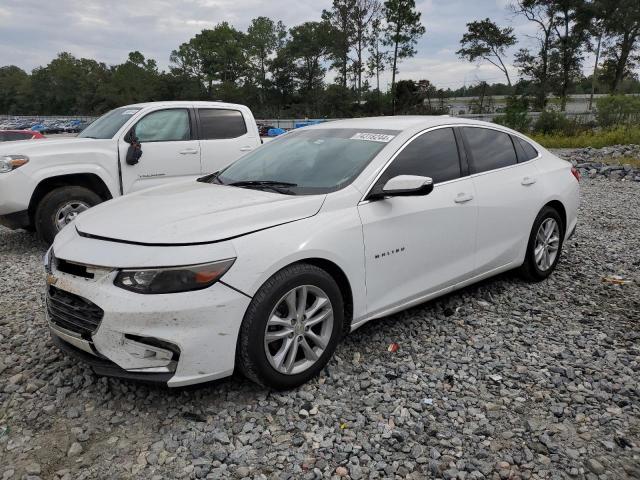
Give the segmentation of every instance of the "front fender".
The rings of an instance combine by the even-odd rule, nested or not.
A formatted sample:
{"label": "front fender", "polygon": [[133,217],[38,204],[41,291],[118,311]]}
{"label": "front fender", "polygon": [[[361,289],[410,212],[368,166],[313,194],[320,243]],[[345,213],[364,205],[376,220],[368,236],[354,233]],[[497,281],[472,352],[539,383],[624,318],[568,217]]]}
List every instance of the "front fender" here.
{"label": "front fender", "polygon": [[251,296],[274,274],[285,267],[294,263],[310,259],[322,259],[333,263],[343,271],[351,287],[353,302],[354,320],[365,314],[366,308],[366,297],[364,251],[361,223],[356,208],[345,208],[338,210],[318,214],[313,217],[275,227],[234,239],[233,243],[238,255],[235,263],[222,279],[227,283]]}

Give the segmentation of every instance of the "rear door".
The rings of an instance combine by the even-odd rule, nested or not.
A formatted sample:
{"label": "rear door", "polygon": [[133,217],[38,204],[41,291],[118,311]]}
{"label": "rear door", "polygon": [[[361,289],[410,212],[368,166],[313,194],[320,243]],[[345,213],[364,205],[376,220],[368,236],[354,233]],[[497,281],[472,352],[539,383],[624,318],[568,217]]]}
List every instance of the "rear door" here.
{"label": "rear door", "polygon": [[443,289],[468,277],[474,271],[475,240],[477,213],[473,182],[466,174],[466,166],[461,164],[454,129],[447,127],[426,132],[410,141],[385,170],[375,185],[384,185],[387,180],[398,175],[417,175],[431,177],[435,184],[432,192],[424,196],[401,196],[361,203],[358,208],[362,220],[365,249],[366,283],[369,313],[377,313]]}
{"label": "rear door", "polygon": [[184,107],[179,108],[167,108],[149,112],[136,122],[133,128],[142,148],[142,155],[137,165],[127,165],[126,160],[126,154],[129,144],[121,140],[119,143],[122,174],[123,188],[125,194],[142,189],[173,181],[190,178],[195,178],[201,175],[200,146],[195,134],[194,121],[191,109]]}
{"label": "rear door", "polygon": [[202,163],[203,173],[213,173],[232,163],[240,157],[253,149],[259,142],[254,133],[255,128],[248,128],[245,117],[240,110],[228,108],[220,108],[198,107],[196,111],[198,118],[199,135],[202,152]]}
{"label": "rear door", "polygon": [[537,213],[539,193],[537,182],[537,171],[534,159],[521,158],[519,163],[514,140],[509,134],[494,129],[474,126],[461,128],[467,152],[478,204],[478,226],[476,256],[477,273],[484,273],[504,266],[517,260],[527,243],[533,221]]}

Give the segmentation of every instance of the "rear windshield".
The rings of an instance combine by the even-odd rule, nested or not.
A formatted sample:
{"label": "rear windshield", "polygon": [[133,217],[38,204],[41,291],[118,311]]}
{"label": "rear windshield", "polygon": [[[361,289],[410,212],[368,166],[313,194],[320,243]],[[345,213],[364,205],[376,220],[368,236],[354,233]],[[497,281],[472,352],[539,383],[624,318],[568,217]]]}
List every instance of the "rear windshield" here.
{"label": "rear windshield", "polygon": [[122,107],[113,110],[100,117],[83,130],[78,136],[82,138],[111,139],[126,122],[136,113],[141,109],[139,108]]}

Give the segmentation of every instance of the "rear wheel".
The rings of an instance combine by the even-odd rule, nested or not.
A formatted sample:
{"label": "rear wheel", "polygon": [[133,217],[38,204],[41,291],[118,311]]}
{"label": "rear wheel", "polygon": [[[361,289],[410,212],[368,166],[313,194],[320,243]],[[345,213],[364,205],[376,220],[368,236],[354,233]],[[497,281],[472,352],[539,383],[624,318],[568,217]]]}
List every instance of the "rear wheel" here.
{"label": "rear wheel", "polygon": [[51,244],[56,234],[63,228],[74,220],[79,214],[102,201],[101,197],[94,192],[84,187],[76,186],[66,186],[54,189],[42,198],[37,208],[35,216],[35,227],[39,237],[47,244]]}
{"label": "rear wheel", "polygon": [[250,304],[243,320],[237,347],[237,364],[244,375],[262,385],[277,389],[285,389],[297,387],[317,375],[332,356],[343,330],[344,314],[343,300],[337,284],[327,272],[315,266],[306,264],[297,264],[285,268],[269,279],[260,289]]}
{"label": "rear wheel", "polygon": [[558,261],[560,257],[563,244],[564,230],[564,226],[561,218],[558,212],[551,207],[545,206],[540,212],[536,218],[529,239],[525,260],[520,269],[520,271],[524,278],[531,281],[541,281],[548,277],[555,269]]}

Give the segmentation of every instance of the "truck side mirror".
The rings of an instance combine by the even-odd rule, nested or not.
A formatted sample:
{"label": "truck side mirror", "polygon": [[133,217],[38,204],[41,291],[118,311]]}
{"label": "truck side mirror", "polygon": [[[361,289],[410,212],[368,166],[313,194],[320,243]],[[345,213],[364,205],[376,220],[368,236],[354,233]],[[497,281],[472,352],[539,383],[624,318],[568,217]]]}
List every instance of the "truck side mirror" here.
{"label": "truck side mirror", "polygon": [[124,139],[129,145],[126,156],[126,163],[129,165],[134,165],[138,163],[142,155],[142,150],[141,145],[135,133],[135,129],[132,128],[127,134]]}

